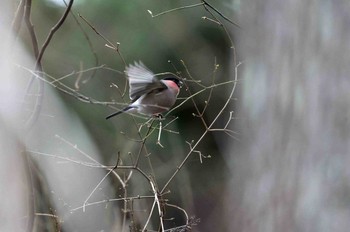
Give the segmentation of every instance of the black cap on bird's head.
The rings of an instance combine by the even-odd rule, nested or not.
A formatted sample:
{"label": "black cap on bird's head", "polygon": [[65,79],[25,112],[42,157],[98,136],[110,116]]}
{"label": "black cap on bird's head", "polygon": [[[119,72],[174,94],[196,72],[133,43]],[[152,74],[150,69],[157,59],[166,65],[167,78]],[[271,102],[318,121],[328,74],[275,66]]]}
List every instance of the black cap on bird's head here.
{"label": "black cap on bird's head", "polygon": [[175,82],[178,87],[182,87],[183,83],[179,78],[175,77],[168,77],[161,79],[164,80],[169,80]]}

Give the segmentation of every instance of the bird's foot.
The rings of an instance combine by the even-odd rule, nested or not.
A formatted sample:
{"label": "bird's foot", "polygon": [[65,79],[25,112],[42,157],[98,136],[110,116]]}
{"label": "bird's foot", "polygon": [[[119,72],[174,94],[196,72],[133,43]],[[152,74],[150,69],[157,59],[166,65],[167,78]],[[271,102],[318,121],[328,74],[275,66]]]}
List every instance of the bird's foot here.
{"label": "bird's foot", "polygon": [[162,114],[156,114],[152,116],[154,117],[153,118],[160,120],[165,120],[165,119]]}

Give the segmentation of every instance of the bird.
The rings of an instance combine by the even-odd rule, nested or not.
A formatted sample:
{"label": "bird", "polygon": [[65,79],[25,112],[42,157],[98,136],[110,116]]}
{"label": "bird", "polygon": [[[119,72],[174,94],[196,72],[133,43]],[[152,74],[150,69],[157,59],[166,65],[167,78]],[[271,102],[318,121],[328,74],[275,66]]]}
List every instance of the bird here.
{"label": "bird", "polygon": [[131,103],[123,109],[107,116],[106,119],[109,119],[120,114],[125,112],[132,113],[137,113],[150,116],[158,117],[162,117],[161,113],[168,111],[175,103],[181,87],[183,83],[178,77],[173,74],[169,74],[164,78],[160,80],[155,77],[156,75],[151,71],[140,61],[126,67],[125,73],[129,82],[129,96],[131,100]]}

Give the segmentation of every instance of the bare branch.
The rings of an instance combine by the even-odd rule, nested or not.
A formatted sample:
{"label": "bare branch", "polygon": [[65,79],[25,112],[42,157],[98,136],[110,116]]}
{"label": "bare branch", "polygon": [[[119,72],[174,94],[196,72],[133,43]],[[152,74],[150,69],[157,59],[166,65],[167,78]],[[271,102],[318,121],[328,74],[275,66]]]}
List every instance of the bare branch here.
{"label": "bare branch", "polygon": [[37,60],[37,64],[41,63],[41,60],[45,51],[51,40],[54,35],[63,24],[67,17],[73,4],[74,0],[70,0],[66,9],[63,15],[62,16],[53,28],[51,28],[50,32],[47,37],[42,46],[39,54],[38,55]]}
{"label": "bare branch", "polygon": [[106,46],[113,49],[115,51],[116,51],[123,62],[124,64],[125,67],[126,65],[126,63],[124,58],[120,52],[119,47],[120,43],[118,42],[117,41],[117,45],[115,45],[103,35],[86,19],[80,14],[77,15],[92,29],[92,30],[104,40],[107,42]]}
{"label": "bare branch", "polygon": [[160,190],[161,195],[166,189],[171,182],[184,165],[190,156],[202,140],[210,130],[214,124],[222,114],[228,105],[235,91],[237,83],[238,73],[238,67],[239,67],[241,63],[239,63],[235,68],[235,72],[234,77],[233,86],[231,90],[230,94],[225,103],[217,115],[211,123],[206,129],[200,137],[187,154],[183,161],[181,163],[176,169],[172,175],[163,187],[161,191]]}
{"label": "bare branch", "polygon": [[189,218],[187,212],[182,208],[176,205],[171,204],[167,203],[164,204],[167,206],[172,207],[178,209],[183,212],[186,218],[186,226],[189,222]]}
{"label": "bare branch", "polygon": [[223,18],[227,21],[231,23],[231,24],[236,26],[241,29],[241,28],[238,24],[234,22],[224,15],[218,10],[210,4],[205,0],[201,0],[205,5],[209,7],[213,10]]}
{"label": "bare branch", "polygon": [[[89,38],[88,34],[86,32],[83,28],[76,16],[73,10],[72,8],[70,12],[73,17],[74,20],[83,34],[87,42],[89,47],[90,47],[90,50],[93,55],[95,63],[95,66],[98,66],[99,64],[99,60],[96,51],[95,51],[92,43],[90,39]],[[95,76],[97,69],[95,69],[92,73],[89,78],[86,79],[81,83],[85,84],[91,79]],[[63,0],[66,6],[67,6],[67,4],[65,0]]]}
{"label": "bare branch", "polygon": [[147,227],[149,223],[154,210],[154,208],[156,204],[156,199],[154,199],[152,206],[150,210],[149,216],[148,216],[145,224],[142,230],[142,232],[143,232],[147,230]]}
{"label": "bare branch", "polygon": [[163,217],[163,213],[160,201],[158,197],[158,191],[157,191],[155,186],[153,182],[154,181],[150,181],[150,182],[152,189],[152,190],[154,194],[154,201],[156,202],[158,209],[159,219],[160,223],[161,231],[164,231]]}
{"label": "bare branch", "polygon": [[[137,199],[152,199],[154,198],[153,194],[152,196],[144,196],[126,197],[113,199],[109,199],[93,202],[87,203],[85,204],[85,208],[91,206],[102,204],[106,204],[112,202],[125,201],[129,201]],[[75,208],[74,208],[69,211],[73,212],[84,208],[84,206],[80,206]]]}
{"label": "bare branch", "polygon": [[197,7],[206,4],[204,3],[199,3],[197,4],[196,4],[180,7],[169,10],[159,13],[155,15],[153,15],[152,11],[148,10],[147,9],[148,13],[152,16],[152,18],[156,17],[172,12],[185,9]]}
{"label": "bare branch", "polygon": [[11,25],[12,30],[15,37],[16,39],[17,37],[21,27],[24,16],[25,4],[26,1],[25,0],[21,0],[19,3],[19,4],[15,13],[15,16],[13,21]]}

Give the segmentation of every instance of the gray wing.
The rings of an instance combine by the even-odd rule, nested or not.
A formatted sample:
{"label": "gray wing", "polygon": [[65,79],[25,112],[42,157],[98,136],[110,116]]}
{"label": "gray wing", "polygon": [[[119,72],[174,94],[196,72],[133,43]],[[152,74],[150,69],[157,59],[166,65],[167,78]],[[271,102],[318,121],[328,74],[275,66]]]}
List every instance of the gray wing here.
{"label": "gray wing", "polygon": [[152,92],[153,91],[161,91],[167,88],[167,86],[155,78],[155,77],[154,73],[147,68],[142,62],[137,63],[136,61],[133,65],[129,65],[126,69],[127,79],[128,77],[129,83],[129,94],[130,98],[132,101],[136,101],[141,95]]}

